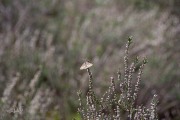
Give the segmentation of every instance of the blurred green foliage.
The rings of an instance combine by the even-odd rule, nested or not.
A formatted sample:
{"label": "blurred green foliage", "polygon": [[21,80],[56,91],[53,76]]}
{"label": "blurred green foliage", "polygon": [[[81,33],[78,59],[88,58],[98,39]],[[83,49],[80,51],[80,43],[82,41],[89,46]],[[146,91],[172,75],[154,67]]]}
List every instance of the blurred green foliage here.
{"label": "blurred green foliage", "polygon": [[[98,0],[94,1],[82,0],[56,0],[52,1],[48,0],[31,1],[27,0],[1,0],[0,5],[1,10],[0,19],[0,40],[3,41],[0,45],[1,48],[3,48],[0,63],[0,76],[2,76],[2,84],[0,84],[0,95],[2,95],[7,82],[15,71],[21,73],[21,79],[28,83],[33,77],[39,66],[42,66],[42,73],[38,81],[37,90],[42,84],[54,90],[56,94],[54,97],[55,101],[47,115],[53,117],[58,120],[61,119],[71,119],[67,116],[78,119],[80,118],[76,112],[77,106],[76,91],[80,88],[84,89],[84,94],[86,94],[87,84],[86,85],[87,76],[79,70],[81,63],[86,59],[91,60],[95,65],[93,72],[94,76],[97,80],[95,82],[95,87],[99,94],[99,91],[103,91],[107,84],[106,84],[109,74],[116,72],[117,65],[118,66],[122,67],[123,51],[126,38],[130,35],[134,37],[136,42],[132,50],[133,51],[131,56],[135,56],[139,54],[148,55],[149,64],[145,70],[144,77],[146,81],[143,83],[147,86],[152,85],[152,88],[156,88],[155,84],[157,84],[157,88],[160,89],[159,92],[166,91],[172,91],[167,93],[174,96],[179,97],[178,87],[172,87],[178,83],[179,76],[178,59],[179,42],[174,40],[179,38],[174,26],[178,26],[175,21],[171,23],[172,14],[179,16],[179,0],[121,0],[114,0],[110,1],[106,0]],[[29,47],[35,36],[35,30],[40,31],[34,44],[34,48]],[[60,105],[61,109],[59,111],[52,108]],[[47,45],[50,40],[48,36],[53,36],[50,45]],[[17,50],[15,46],[20,40],[20,45]],[[50,50],[49,56],[46,61],[45,56]],[[171,11],[169,16],[166,20],[167,11]],[[162,43],[158,43],[158,39],[162,39]],[[24,35],[28,28],[28,35]],[[103,85],[103,88],[99,88],[101,84]],[[51,53],[51,48],[55,51]],[[163,88],[164,85],[168,87]]]}

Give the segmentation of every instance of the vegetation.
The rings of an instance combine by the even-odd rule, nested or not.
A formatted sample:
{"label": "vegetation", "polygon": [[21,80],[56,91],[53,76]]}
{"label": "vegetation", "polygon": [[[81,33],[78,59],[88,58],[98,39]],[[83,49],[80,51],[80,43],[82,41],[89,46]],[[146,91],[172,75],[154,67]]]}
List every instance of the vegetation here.
{"label": "vegetation", "polygon": [[140,86],[141,76],[143,72],[143,68],[144,66],[147,62],[146,58],[144,58],[139,68],[136,83],[133,88],[132,82],[133,82],[132,78],[133,74],[135,71],[138,61],[138,59],[136,59],[129,67],[128,62],[129,64],[128,55],[129,47],[132,41],[132,40],[130,37],[126,46],[126,50],[124,60],[124,79],[121,78],[121,74],[120,71],[116,72],[118,73],[118,77],[117,78],[119,83],[119,88],[120,90],[118,94],[117,92],[114,77],[111,77],[111,84],[108,90],[102,95],[101,99],[98,99],[93,90],[93,84],[92,86],[93,81],[92,74],[89,67],[86,67],[89,77],[89,88],[86,96],[86,107],[84,107],[85,105],[82,105],[82,97],[81,99],[82,93],[78,91],[79,100],[80,104],[79,111],[83,120],[102,120],[100,119],[107,120],[119,120],[123,119],[138,120],[156,120],[158,119],[157,114],[157,95],[154,95],[150,108],[145,107],[141,105],[135,105],[136,100],[138,95],[139,88]]}
{"label": "vegetation", "polygon": [[[97,79],[93,81],[93,90],[98,99],[108,88],[109,84],[109,75],[116,76],[117,64],[121,71],[124,69],[124,64],[118,64],[124,59],[119,57],[123,55],[125,49],[124,44],[128,36],[131,35],[134,37],[134,43],[129,54],[129,61],[134,61],[135,56],[148,56],[148,64],[144,70],[141,83],[139,86],[140,90],[133,106],[136,110],[138,106],[144,106],[149,109],[154,94],[158,94],[158,101],[157,112],[159,119],[166,119],[179,120],[180,110],[179,76],[180,72],[179,61],[180,42],[179,19],[179,0],[152,0],[150,1],[144,0],[85,0],[2,0],[0,2],[0,107],[0,119],[6,120],[19,119],[17,120],[25,119],[40,120],[38,119],[67,120],[80,117],[77,112],[78,106],[78,97],[75,92],[82,89],[82,98],[87,95],[88,91],[88,84],[86,80],[88,76],[84,71],[80,71],[79,67],[85,59],[90,60],[96,67],[91,70],[93,77]],[[120,82],[114,76],[115,88],[115,92],[119,101],[121,93],[119,86]],[[142,65],[142,61],[135,64],[137,65],[131,78],[136,78],[138,73],[139,67]],[[120,117],[128,117],[127,110],[120,108],[121,112],[125,115]],[[135,80],[132,80],[132,95],[136,83]],[[124,81],[124,74],[122,74],[122,84]],[[82,105],[86,102],[82,99]],[[108,95],[105,95],[105,100]]]}

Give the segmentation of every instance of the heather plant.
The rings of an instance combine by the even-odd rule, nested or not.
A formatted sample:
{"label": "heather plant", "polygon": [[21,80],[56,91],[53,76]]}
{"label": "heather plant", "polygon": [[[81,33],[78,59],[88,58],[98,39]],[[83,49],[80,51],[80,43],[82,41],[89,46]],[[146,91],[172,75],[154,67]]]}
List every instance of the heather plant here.
{"label": "heather plant", "polygon": [[[109,89],[102,95],[100,99],[98,97],[93,90],[93,79],[92,74],[89,68],[93,65],[92,64],[88,62],[86,62],[82,65],[80,69],[86,69],[88,73],[89,77],[89,86],[88,91],[86,97],[86,105],[82,103],[84,103],[82,97],[82,92],[80,91],[78,92],[79,102],[79,106],[78,111],[80,114],[82,119],[87,120],[93,120],[97,119],[98,120],[102,119],[107,120],[119,120],[123,119],[134,120],[158,120],[156,108],[157,106],[157,96],[155,93],[149,107],[141,105],[136,105],[136,101],[138,96],[138,94],[140,87],[141,77],[143,73],[143,69],[146,63],[147,63],[147,59],[143,58],[142,62],[140,62],[140,66],[138,68],[138,72],[135,84],[134,86],[133,81],[133,74],[135,74],[135,69],[137,69],[137,64],[139,63],[138,56],[129,66],[129,60],[128,56],[129,48],[132,42],[132,38],[129,38],[126,47],[124,59],[124,73],[123,78],[120,71],[120,68],[117,74],[117,80],[119,84],[119,87],[116,87],[115,82],[116,82],[114,77],[109,78],[111,80]],[[118,93],[118,90],[116,89],[120,89]]]}

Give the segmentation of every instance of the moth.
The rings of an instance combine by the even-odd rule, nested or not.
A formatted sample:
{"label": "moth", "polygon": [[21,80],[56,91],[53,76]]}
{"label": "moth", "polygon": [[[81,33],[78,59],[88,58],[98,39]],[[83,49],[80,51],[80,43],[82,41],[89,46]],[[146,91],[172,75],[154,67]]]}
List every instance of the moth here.
{"label": "moth", "polygon": [[81,65],[80,70],[82,70],[90,68],[92,65],[93,67],[93,64],[87,61],[85,62]]}

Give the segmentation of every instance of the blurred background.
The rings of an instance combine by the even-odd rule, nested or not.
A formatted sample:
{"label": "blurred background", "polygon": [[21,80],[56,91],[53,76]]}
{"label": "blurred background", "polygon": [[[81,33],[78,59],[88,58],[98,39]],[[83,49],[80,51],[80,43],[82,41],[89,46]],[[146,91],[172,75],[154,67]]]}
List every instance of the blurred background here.
{"label": "blurred background", "polygon": [[146,56],[149,61],[145,68],[141,84],[141,88],[137,104],[147,105],[151,100],[153,94],[157,93],[159,97],[158,114],[160,119],[165,119],[180,120],[180,26],[180,0],[0,0],[0,89],[1,105],[4,101],[11,106],[16,105],[20,102],[23,106],[24,114],[29,113],[38,119],[43,118],[55,120],[67,120],[78,117],[77,111],[78,103],[77,91],[81,89],[85,96],[88,86],[88,77],[86,71],[80,71],[79,68],[84,61],[88,60],[95,65],[91,68],[93,73],[94,81],[94,87],[98,95],[102,95],[110,82],[110,76],[117,78],[116,72],[120,66],[123,73],[123,60],[126,41],[129,36],[133,36],[133,44],[130,49],[130,62],[137,56],[143,57]]}

